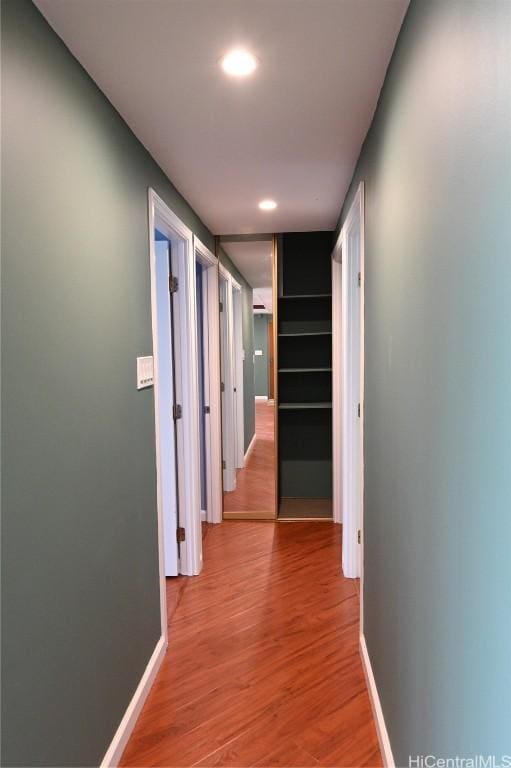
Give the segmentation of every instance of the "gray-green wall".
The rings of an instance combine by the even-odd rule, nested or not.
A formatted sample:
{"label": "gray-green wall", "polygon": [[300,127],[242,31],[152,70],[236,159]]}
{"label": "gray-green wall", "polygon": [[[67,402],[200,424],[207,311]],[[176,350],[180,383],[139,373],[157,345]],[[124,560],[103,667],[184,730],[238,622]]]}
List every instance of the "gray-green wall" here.
{"label": "gray-green wall", "polygon": [[511,46],[511,3],[507,0],[412,0],[391,64],[377,111],[360,159],[345,211],[360,179],[366,182],[365,376],[365,634],[397,765],[408,765],[408,754],[431,754],[447,757],[511,753]]}
{"label": "gray-green wall", "polygon": [[255,356],[254,360],[255,374],[255,396],[268,396],[269,374],[268,345],[268,322],[272,316],[267,314],[254,314],[254,349],[263,351],[262,355]]}
{"label": "gray-green wall", "polygon": [[245,357],[243,368],[244,400],[244,445],[246,451],[255,433],[254,351],[253,295],[253,290],[244,277],[235,266],[224,250],[220,247],[218,251],[219,261],[231,274],[242,287],[242,334]]}
{"label": "gray-green wall", "polygon": [[2,0],[2,455],[3,464],[2,607],[2,766],[93,766],[101,761],[160,636],[153,390],[136,391],[136,357],[152,353],[148,243],[147,190],[151,185],[210,248],[214,239],[28,0]]}

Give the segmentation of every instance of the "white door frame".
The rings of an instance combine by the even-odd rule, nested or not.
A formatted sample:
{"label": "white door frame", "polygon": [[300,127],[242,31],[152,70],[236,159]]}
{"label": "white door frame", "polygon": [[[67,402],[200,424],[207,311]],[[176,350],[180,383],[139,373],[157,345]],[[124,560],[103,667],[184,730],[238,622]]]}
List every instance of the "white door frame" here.
{"label": "white door frame", "polygon": [[244,364],[243,359],[243,341],[242,326],[243,322],[242,309],[242,288],[231,275],[232,307],[233,341],[233,363],[234,379],[233,383],[234,397],[235,425],[234,435],[235,439],[235,465],[237,469],[243,468],[245,463],[244,436],[244,394],[243,371]]}
{"label": "white door frame", "polygon": [[333,469],[333,519],[334,523],[342,524],[342,435],[342,357],[341,353],[342,325],[342,232],[336,242],[332,255],[332,405],[333,439],[332,447]]}
{"label": "white door frame", "polygon": [[219,279],[222,283],[224,291],[222,316],[220,324],[224,354],[222,360],[222,366],[221,375],[223,379],[224,388],[222,402],[222,453],[225,464],[223,471],[223,491],[232,492],[236,487],[235,434],[234,382],[235,378],[233,362],[233,353],[232,290],[231,285],[232,275],[219,263]]}
{"label": "white door frame", "polygon": [[205,405],[209,406],[209,413],[205,421],[207,481],[207,499],[206,522],[211,523],[222,523],[222,466],[221,421],[220,362],[220,327],[218,314],[219,298],[218,261],[212,253],[198,238],[194,236],[195,259],[203,266],[203,315],[204,377]]}
{"label": "white door frame", "polygon": [[363,568],[363,437],[364,391],[364,187],[361,181],[334,249],[332,270],[333,316],[333,401],[334,521],[343,523],[342,570],[345,577],[354,578],[361,577]]}
{"label": "white door frame", "polygon": [[171,244],[173,272],[178,281],[178,290],[174,295],[174,351],[176,400],[182,407],[182,417],[176,421],[176,445],[178,460],[178,490],[180,525],[185,528],[186,540],[180,544],[179,573],[186,575],[197,575],[202,569],[202,541],[200,507],[200,456],[197,406],[198,398],[198,370],[196,325],[195,260],[192,233],[155,192],[151,187],[148,192],[148,203],[153,351],[155,366],[154,381],[157,485],[158,528],[161,614],[166,633],[166,588],[164,562],[164,535],[161,489],[160,440],[164,439],[159,425],[158,398],[158,327],[156,309],[156,283],[154,233],[156,228],[169,238]]}

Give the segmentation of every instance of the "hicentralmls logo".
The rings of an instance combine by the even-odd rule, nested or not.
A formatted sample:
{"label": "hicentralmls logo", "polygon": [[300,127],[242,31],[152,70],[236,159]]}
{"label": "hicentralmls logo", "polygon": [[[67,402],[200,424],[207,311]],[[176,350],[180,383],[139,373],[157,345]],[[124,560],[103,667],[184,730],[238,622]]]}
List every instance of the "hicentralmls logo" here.
{"label": "hicentralmls logo", "polygon": [[458,756],[452,757],[440,757],[431,755],[425,755],[409,756],[409,760],[408,764],[409,768],[511,768],[511,755],[503,755],[499,757],[495,755],[475,755],[468,757],[462,757]]}

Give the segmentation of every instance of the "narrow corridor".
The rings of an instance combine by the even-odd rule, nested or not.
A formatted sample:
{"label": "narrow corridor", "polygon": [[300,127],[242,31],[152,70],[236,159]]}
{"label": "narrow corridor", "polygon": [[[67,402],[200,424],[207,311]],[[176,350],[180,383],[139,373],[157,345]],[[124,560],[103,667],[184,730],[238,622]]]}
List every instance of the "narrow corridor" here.
{"label": "narrow corridor", "polygon": [[220,526],[206,526],[203,573],[195,579],[168,579],[169,649],[123,757],[122,766],[349,766],[381,766],[381,759],[358,648],[358,623],[359,603],[357,582],[339,577],[341,527],[327,523],[289,523],[227,522]]}

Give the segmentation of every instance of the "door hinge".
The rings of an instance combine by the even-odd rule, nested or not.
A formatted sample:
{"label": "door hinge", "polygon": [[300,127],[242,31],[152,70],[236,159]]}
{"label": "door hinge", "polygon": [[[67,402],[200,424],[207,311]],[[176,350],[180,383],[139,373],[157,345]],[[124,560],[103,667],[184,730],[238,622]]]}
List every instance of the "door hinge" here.
{"label": "door hinge", "polygon": [[204,412],[205,414],[209,414],[210,412],[210,407],[209,405],[205,405],[204,408]]}
{"label": "door hinge", "polygon": [[174,421],[175,421],[182,418],[182,406],[179,404],[173,406],[173,417]]}
{"label": "door hinge", "polygon": [[169,291],[171,294],[177,292],[178,290],[179,283],[178,282],[178,278],[171,275],[169,277]]}
{"label": "door hinge", "polygon": [[223,302],[219,302],[219,309],[221,313],[223,310]]}
{"label": "door hinge", "polygon": [[222,469],[226,469],[226,461],[224,460],[222,460]]}
{"label": "door hinge", "polygon": [[186,535],[185,528],[183,527],[178,527],[176,531],[176,538],[178,543],[183,542],[186,540]]}
{"label": "door hinge", "polygon": [[358,272],[358,285],[360,288],[361,284],[361,272]]}
{"label": "door hinge", "polygon": [[224,382],[221,382],[220,387],[220,391],[223,392],[225,391],[225,386]]}
{"label": "door hinge", "polygon": [[361,407],[360,403],[358,403],[357,412],[358,417],[360,418],[361,414]]}
{"label": "door hinge", "polygon": [[358,528],[357,539],[358,544],[361,544],[361,530],[359,529]]}

